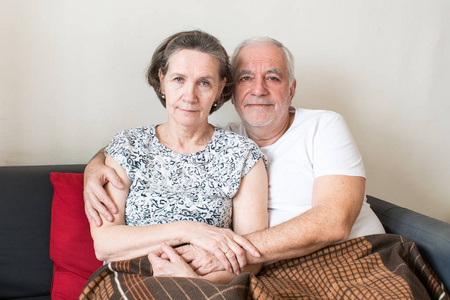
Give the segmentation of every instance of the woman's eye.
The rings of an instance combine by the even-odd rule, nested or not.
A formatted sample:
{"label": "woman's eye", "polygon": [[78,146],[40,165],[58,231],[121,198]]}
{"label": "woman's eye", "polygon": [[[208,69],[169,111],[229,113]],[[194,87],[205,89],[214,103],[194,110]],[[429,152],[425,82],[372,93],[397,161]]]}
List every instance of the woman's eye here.
{"label": "woman's eye", "polygon": [[180,77],[176,77],[175,79],[174,77],[174,81],[178,82],[182,82],[184,80]]}

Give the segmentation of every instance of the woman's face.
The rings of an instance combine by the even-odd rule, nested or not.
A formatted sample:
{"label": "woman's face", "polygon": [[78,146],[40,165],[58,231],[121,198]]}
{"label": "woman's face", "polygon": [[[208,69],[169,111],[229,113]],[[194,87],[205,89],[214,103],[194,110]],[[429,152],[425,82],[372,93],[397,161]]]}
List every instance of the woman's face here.
{"label": "woman's face", "polygon": [[194,127],[208,122],[208,116],[214,101],[218,100],[225,85],[226,79],[221,80],[219,77],[219,62],[217,58],[205,53],[193,50],[184,49],[172,55],[169,60],[169,67],[165,76],[159,71],[159,76],[161,84],[161,92],[166,96],[166,108],[168,112],[169,121],[174,121],[178,124],[189,127]]}

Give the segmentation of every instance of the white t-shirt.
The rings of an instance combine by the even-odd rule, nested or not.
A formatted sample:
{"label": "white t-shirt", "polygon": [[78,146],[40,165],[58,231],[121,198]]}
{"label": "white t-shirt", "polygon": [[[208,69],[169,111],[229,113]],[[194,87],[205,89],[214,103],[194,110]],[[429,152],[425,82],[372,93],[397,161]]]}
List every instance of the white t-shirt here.
{"label": "white t-shirt", "polygon": [[[295,118],[292,124],[285,134],[272,145],[260,148],[266,154],[268,161],[269,185],[269,215],[271,227],[291,219],[303,213],[312,207],[312,191],[315,178],[325,175],[344,175],[365,177],[365,171],[362,157],[343,117],[335,112],[319,110],[297,109],[291,107],[290,111],[295,113]],[[361,211],[352,229],[349,239],[361,236],[386,232],[365,199]],[[247,136],[243,123],[229,123],[229,129],[237,133]]]}

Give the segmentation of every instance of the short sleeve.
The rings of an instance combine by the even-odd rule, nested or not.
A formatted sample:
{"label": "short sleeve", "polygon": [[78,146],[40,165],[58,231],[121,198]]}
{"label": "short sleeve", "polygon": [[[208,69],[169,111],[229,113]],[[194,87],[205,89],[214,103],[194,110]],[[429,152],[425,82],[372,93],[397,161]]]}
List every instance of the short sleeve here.
{"label": "short sleeve", "polygon": [[334,112],[330,112],[322,116],[319,121],[316,134],[314,140],[314,153],[313,164],[316,178],[323,175],[339,175],[358,176],[365,177],[365,171],[362,157],[344,118],[340,115]]}
{"label": "short sleeve", "polygon": [[131,167],[133,156],[133,147],[132,136],[129,131],[123,131],[118,133],[114,136],[112,140],[105,150],[105,155],[108,154],[121,166],[126,170],[128,176],[130,176],[129,171]]}
{"label": "short sleeve", "polygon": [[263,158],[265,164],[266,170],[267,168],[267,160],[265,155],[264,154],[257,145],[257,144],[252,141],[248,140],[248,145],[249,149],[248,154],[246,158],[244,163],[242,172],[241,177],[242,178],[246,175],[261,158]]}

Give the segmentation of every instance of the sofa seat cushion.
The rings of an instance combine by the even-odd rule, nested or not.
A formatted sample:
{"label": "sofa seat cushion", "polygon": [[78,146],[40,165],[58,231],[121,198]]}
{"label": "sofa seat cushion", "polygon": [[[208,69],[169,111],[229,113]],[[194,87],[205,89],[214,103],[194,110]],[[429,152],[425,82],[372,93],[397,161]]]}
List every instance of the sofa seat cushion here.
{"label": "sofa seat cushion", "polygon": [[50,246],[50,257],[54,263],[53,270],[53,279],[51,292],[52,298],[63,299],[76,299],[80,294],[84,286],[92,273],[103,264],[96,259],[88,221],[85,214],[83,196],[83,174],[73,173],[61,173],[55,172],[50,174],[50,178],[54,188],[51,221]]}

